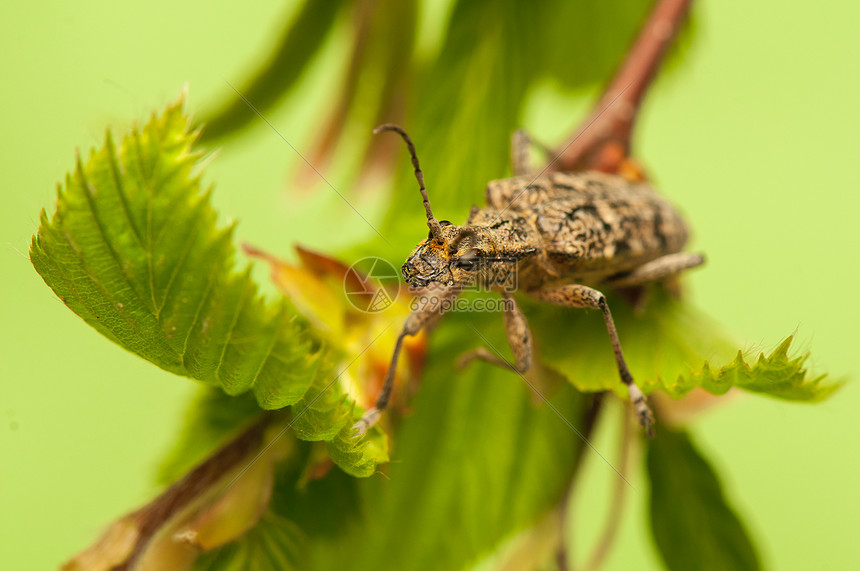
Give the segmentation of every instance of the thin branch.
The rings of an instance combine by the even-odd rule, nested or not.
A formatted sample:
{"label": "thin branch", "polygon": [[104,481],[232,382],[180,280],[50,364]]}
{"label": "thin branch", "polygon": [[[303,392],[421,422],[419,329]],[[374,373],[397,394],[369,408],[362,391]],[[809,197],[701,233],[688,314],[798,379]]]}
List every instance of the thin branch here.
{"label": "thin branch", "polygon": [[116,567],[117,571],[132,569],[136,560],[143,552],[148,543],[158,530],[176,514],[206,492],[252,452],[260,447],[264,430],[270,419],[270,415],[266,415],[256,422],[176,482],[150,503],[131,514],[138,527],[139,533],[135,548],[123,565]]}
{"label": "thin branch", "polygon": [[670,45],[687,16],[692,0],[659,0],[656,4],[619,69],[607,86],[592,112],[560,148],[564,149],[559,155],[553,166],[555,170],[568,171],[591,169],[615,172],[629,153],[632,129],[642,101],[656,74]]}
{"label": "thin branch", "polygon": [[64,569],[104,569],[109,568],[113,571],[133,570],[151,541],[171,519],[213,490],[233,470],[261,446],[265,429],[274,416],[266,414],[168,488],[156,498],[141,508],[117,520],[95,544],[65,564]]}

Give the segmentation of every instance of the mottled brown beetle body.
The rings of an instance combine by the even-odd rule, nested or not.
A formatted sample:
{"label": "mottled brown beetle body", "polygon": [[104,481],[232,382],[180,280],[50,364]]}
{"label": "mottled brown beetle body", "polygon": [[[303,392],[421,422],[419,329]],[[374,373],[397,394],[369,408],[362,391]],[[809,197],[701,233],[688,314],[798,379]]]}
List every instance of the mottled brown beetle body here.
{"label": "mottled brown beetle body", "polygon": [[[532,366],[532,339],[526,320],[510,292],[515,290],[546,302],[566,307],[601,309],[613,348],[621,381],[626,385],[641,424],[650,435],[653,417],[645,398],[629,372],[605,296],[594,287],[629,287],[669,278],[704,261],[701,255],[681,252],[687,240],[687,228],[678,212],[648,185],[619,176],[590,171],[517,176],[490,182],[486,190],[487,209],[473,208],[464,226],[437,221],[431,212],[416,154],[409,138],[398,126],[386,125],[376,130],[390,130],[402,135],[409,148],[424,203],[430,232],[427,238],[418,244],[402,268],[403,277],[412,287],[427,288],[437,297],[456,296],[464,288],[476,284],[501,293],[514,307],[505,312],[506,333],[516,362],[511,363],[482,347],[461,357],[461,366],[476,358],[524,373]],[[416,310],[408,317],[395,348],[387,378],[374,408],[369,410],[355,426],[360,434],[376,422],[388,403],[393,384],[394,371],[404,336],[415,334],[438,318],[438,303],[432,311]],[[515,150],[514,157],[525,155]]]}
{"label": "mottled brown beetle body", "polygon": [[[513,211],[533,225],[539,235],[540,244],[549,262],[563,278],[586,284],[595,284],[606,278],[629,270],[667,254],[679,252],[687,240],[686,226],[676,210],[644,183],[629,183],[622,177],[597,172],[553,173],[533,179],[527,176],[490,182],[486,194],[488,207],[506,212]],[[483,211],[470,218],[469,223],[479,225],[493,215],[491,211]],[[544,285],[551,276],[543,275],[534,283],[523,284],[528,289]]]}
{"label": "mottled brown beetle body", "polygon": [[[647,184],[631,182],[620,176],[590,171],[578,173],[551,173],[538,177],[522,176],[490,182],[486,190],[486,201],[489,208],[473,210],[464,226],[443,226],[447,244],[466,232],[474,232],[474,239],[463,238],[458,252],[447,252],[443,248],[436,254],[442,266],[448,265],[469,247],[479,249],[483,258],[504,258],[518,260],[517,276],[519,289],[528,291],[551,285],[574,283],[596,285],[668,254],[680,252],[687,239],[686,226],[677,211]],[[427,247],[432,248],[434,240],[430,237],[417,246],[410,259],[427,255]],[[410,281],[409,263],[404,266],[404,277]],[[493,286],[491,278],[482,285]],[[464,280],[453,280],[463,286]]]}

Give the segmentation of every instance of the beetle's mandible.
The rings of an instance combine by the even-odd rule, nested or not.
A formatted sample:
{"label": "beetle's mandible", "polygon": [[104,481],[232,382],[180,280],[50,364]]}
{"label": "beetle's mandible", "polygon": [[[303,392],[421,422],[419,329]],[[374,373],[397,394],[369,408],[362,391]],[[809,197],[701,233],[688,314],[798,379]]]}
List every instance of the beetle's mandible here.
{"label": "beetle's mandible", "polygon": [[[490,182],[486,190],[487,209],[473,208],[464,226],[437,220],[432,213],[413,142],[401,127],[386,123],[373,132],[394,131],[404,139],[409,151],[426,212],[429,236],[418,244],[402,268],[403,278],[414,287],[424,287],[440,298],[455,296],[465,287],[477,284],[500,293],[511,301],[504,315],[508,341],[516,361],[512,364],[483,347],[462,356],[459,362],[461,366],[476,358],[524,373],[532,366],[532,337],[524,316],[511,294],[511,280],[516,279],[516,290],[539,300],[564,307],[597,309],[602,312],[621,380],[626,386],[640,424],[650,436],[654,419],[645,397],[628,370],[606,297],[597,288],[633,287],[668,278],[703,263],[703,255],[681,251],[687,240],[687,227],[677,211],[647,184],[622,177],[593,171],[530,175],[526,159],[528,139],[520,133],[514,136],[514,178]],[[385,381],[375,403],[353,427],[361,436],[376,423],[389,403],[394,383],[394,375],[403,340],[435,322],[440,315],[439,305],[420,307],[409,315],[397,340]]]}

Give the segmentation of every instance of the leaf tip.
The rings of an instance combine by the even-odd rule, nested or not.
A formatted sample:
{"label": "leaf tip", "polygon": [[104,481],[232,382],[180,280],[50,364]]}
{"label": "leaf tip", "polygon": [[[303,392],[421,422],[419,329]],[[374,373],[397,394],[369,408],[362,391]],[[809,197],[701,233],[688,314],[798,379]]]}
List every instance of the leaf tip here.
{"label": "leaf tip", "polygon": [[785,338],[775,350],[771,353],[771,358],[787,358],[787,353],[795,335],[790,335]]}

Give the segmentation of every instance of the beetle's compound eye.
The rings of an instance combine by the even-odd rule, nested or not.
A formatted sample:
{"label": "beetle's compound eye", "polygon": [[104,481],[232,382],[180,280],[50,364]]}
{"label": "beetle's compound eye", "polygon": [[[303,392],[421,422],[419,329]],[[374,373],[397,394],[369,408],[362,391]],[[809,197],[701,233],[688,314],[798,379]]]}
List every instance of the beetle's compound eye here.
{"label": "beetle's compound eye", "polygon": [[451,261],[451,265],[466,271],[472,271],[478,266],[480,251],[476,249],[472,249],[461,256]]}
{"label": "beetle's compound eye", "polygon": [[476,263],[475,260],[467,259],[459,259],[452,262],[452,266],[462,269],[466,271],[470,271],[474,269]]}

